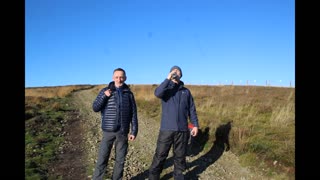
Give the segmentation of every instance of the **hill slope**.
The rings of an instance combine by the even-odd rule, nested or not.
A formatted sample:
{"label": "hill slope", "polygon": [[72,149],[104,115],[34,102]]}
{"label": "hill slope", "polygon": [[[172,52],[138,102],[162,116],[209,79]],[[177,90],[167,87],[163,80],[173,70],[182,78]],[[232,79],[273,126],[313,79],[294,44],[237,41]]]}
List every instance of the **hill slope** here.
{"label": "hill slope", "polygon": [[[90,179],[93,172],[101,139],[100,118],[100,113],[93,112],[92,107],[92,103],[97,93],[92,89],[74,92],[72,96],[72,105],[79,112],[70,112],[67,118],[68,123],[66,127],[66,137],[67,141],[63,147],[63,153],[59,155],[58,160],[51,169],[50,173],[61,176],[65,179]],[[238,157],[230,151],[223,152],[213,148],[213,141],[209,140],[207,144],[211,147],[203,150],[193,157],[187,157],[187,162],[188,168],[187,175],[188,179],[219,179],[223,180],[244,179],[270,179],[270,177],[264,177],[262,172],[255,172],[247,168],[240,165]],[[129,149],[125,166],[124,179],[146,179],[151,161],[154,153],[159,127],[159,122],[152,118],[146,117],[138,113],[139,123],[139,132],[137,138],[134,142],[129,142]],[[170,153],[161,177],[161,179],[172,179],[173,162]],[[110,179],[110,174],[112,170],[114,161],[114,154],[112,154],[110,162],[108,166],[107,175]]]}

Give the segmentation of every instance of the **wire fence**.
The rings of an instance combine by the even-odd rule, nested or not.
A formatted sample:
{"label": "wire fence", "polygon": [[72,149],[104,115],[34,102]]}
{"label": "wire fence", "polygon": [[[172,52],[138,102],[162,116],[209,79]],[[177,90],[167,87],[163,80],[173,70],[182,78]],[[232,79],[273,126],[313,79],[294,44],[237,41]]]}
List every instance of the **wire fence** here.
{"label": "wire fence", "polygon": [[295,81],[290,81],[276,80],[278,81],[272,80],[259,81],[255,80],[242,80],[236,81],[230,80],[232,81],[227,80],[221,81],[215,80],[211,82],[205,82],[203,81],[199,83],[200,82],[185,82],[185,84],[196,85],[213,85],[222,86],[226,85],[245,86],[258,86],[275,87],[286,87],[295,88]]}

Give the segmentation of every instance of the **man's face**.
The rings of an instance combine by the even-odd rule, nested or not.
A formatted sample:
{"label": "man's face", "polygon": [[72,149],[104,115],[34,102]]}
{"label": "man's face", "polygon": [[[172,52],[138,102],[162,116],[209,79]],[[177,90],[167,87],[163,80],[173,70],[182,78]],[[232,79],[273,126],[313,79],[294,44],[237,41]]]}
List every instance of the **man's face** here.
{"label": "man's face", "polygon": [[180,80],[181,77],[181,72],[177,69],[173,69],[172,71],[176,73],[179,77]]}
{"label": "man's face", "polygon": [[175,72],[177,74],[178,78],[174,79],[171,80],[175,83],[179,83],[181,76],[181,72],[177,69],[173,69],[172,72]]}
{"label": "man's face", "polygon": [[112,78],[115,83],[115,86],[118,87],[122,86],[124,83],[126,79],[126,75],[125,77],[124,72],[120,71],[115,71],[113,75],[113,78]]}

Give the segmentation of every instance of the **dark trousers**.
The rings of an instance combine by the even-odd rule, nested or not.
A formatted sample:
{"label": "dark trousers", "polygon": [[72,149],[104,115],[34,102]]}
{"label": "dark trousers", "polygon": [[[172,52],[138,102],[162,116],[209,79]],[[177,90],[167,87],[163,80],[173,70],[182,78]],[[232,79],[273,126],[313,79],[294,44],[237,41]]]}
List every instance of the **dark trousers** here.
{"label": "dark trousers", "polygon": [[125,160],[126,154],[127,156],[128,143],[128,139],[127,135],[123,135],[119,130],[118,132],[103,132],[103,138],[101,142],[99,151],[98,160],[96,164],[95,172],[94,172],[93,176],[93,180],[102,180],[104,175],[105,174],[111,151],[114,143],[115,145],[115,162],[113,170],[112,179],[113,180],[118,180],[122,178],[123,174]]}
{"label": "dark trousers", "polygon": [[173,146],[174,169],[173,175],[175,180],[177,180],[184,179],[184,175],[183,172],[185,171],[186,167],[186,155],[188,139],[188,131],[183,132],[171,131],[160,131],[158,137],[156,150],[153,159],[152,163],[149,169],[149,180],[158,180],[160,179],[160,175],[163,169],[164,163],[169,153],[171,146]]}

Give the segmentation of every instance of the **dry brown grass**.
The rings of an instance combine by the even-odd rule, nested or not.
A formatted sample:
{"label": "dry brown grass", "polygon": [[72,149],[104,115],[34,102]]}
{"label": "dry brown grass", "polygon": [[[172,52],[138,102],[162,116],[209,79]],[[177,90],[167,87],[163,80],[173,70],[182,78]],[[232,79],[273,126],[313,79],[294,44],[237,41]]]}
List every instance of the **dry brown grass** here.
{"label": "dry brown grass", "polygon": [[72,85],[68,86],[64,86],[48,87],[30,88],[26,88],[25,91],[25,97],[40,97],[47,98],[60,97],[64,97],[74,91],[94,87],[91,85]]}
{"label": "dry brown grass", "polygon": [[[251,86],[208,86],[186,85],[190,90],[193,95],[197,110],[201,130],[210,127],[209,138],[214,139],[214,132],[219,125],[233,119],[233,127],[231,133],[230,139],[232,151],[243,157],[249,157],[244,161],[254,163],[256,162],[250,158],[254,155],[267,161],[273,161],[275,160],[284,165],[283,167],[294,167],[295,157],[295,88],[273,87]],[[161,107],[160,100],[154,96],[154,91],[157,85],[129,85],[135,96],[139,113],[145,113],[148,117],[160,120]],[[72,92],[80,89],[89,88],[92,86],[62,86],[64,87],[38,88],[30,88],[26,89],[26,98],[30,102],[37,104],[37,102],[46,101],[46,98],[66,96]],[[97,94],[101,89],[108,85],[98,85],[93,87],[92,91]]]}
{"label": "dry brown grass", "polygon": [[154,91],[156,87],[155,85],[151,86],[153,85],[130,85],[130,88],[135,95],[135,98],[138,100],[143,100],[148,101],[155,100],[156,98],[154,94]]}
{"label": "dry brown grass", "polygon": [[91,88],[94,86],[90,85],[71,85],[69,86],[64,86],[46,87],[30,88],[26,88],[25,91],[25,96],[38,97],[50,98],[57,97],[64,97],[71,93],[71,92],[83,89]]}

